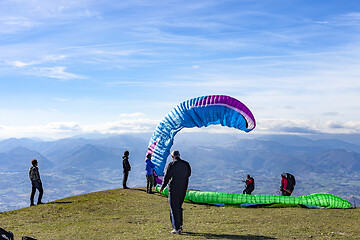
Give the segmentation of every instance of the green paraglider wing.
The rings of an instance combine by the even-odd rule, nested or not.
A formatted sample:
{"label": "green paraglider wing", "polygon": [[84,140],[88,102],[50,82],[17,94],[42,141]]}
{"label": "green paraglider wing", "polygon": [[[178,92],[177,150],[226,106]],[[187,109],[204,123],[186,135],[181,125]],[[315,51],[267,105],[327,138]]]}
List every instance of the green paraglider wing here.
{"label": "green paraglider wing", "polygon": [[[233,193],[213,192],[188,190],[186,194],[185,199],[195,203],[221,204],[230,205],[238,205],[246,203],[261,204],[272,204],[279,203],[287,205],[307,205],[320,207],[327,208],[351,208],[351,203],[337,196],[327,193],[316,193],[305,196],[294,197],[290,196],[268,195],[249,195]],[[168,195],[167,187],[162,193],[165,195]],[[156,186],[156,191],[160,191],[160,187]]]}

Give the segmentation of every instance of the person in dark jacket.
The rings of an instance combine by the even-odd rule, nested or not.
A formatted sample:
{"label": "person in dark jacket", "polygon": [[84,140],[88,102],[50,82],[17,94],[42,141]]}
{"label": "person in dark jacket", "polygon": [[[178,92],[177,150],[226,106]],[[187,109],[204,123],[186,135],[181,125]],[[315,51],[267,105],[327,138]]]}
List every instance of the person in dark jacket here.
{"label": "person in dark jacket", "polygon": [[125,151],[124,153],[123,160],[123,188],[125,189],[129,189],[129,187],[127,187],[127,182],[129,171],[131,171],[131,167],[129,161],[129,151]]}
{"label": "person in dark jacket", "polygon": [[247,177],[248,178],[244,181],[246,185],[246,187],[243,191],[243,194],[251,194],[254,189],[255,185],[254,184],[254,180],[248,173]]}
{"label": "person in dark jacket", "polygon": [[170,232],[176,234],[181,234],[183,223],[183,211],[182,206],[186,193],[190,175],[191,177],[191,168],[189,163],[181,159],[179,151],[174,150],[171,155],[173,159],[167,166],[165,173],[164,180],[160,191],[161,193],[168,184],[169,186],[169,194],[170,216],[171,219],[173,230]]}
{"label": "person in dark jacket", "polygon": [[34,198],[36,191],[37,188],[39,192],[39,194],[37,204],[43,204],[42,200],[43,192],[42,182],[41,181],[39,171],[37,165],[38,165],[38,161],[35,159],[34,159],[31,161],[32,165],[29,170],[29,177],[31,181],[32,186],[32,190],[30,198],[30,202],[31,202],[30,206],[34,206]]}
{"label": "person in dark jacket", "polygon": [[146,192],[150,194],[152,194],[152,187],[155,186],[155,181],[153,172],[154,170],[152,169],[156,166],[152,163],[151,159],[152,155],[150,154],[151,153],[147,154],[147,157],[145,161],[146,175],[147,184],[147,188]]}

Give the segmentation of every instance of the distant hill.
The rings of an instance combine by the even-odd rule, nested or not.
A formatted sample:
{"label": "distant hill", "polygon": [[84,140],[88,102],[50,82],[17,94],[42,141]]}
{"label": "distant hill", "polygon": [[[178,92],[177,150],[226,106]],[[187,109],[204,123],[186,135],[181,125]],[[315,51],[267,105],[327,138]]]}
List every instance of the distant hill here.
{"label": "distant hill", "polygon": [[0,141],[0,152],[6,152],[18,147],[30,148],[31,150],[38,142],[34,140],[26,138],[19,138],[21,139],[14,138],[10,138],[5,140]]}
{"label": "distant hill", "polygon": [[41,161],[41,166],[46,169],[50,169],[50,168],[54,167],[54,163],[50,161],[45,157],[41,154],[33,150],[31,150],[25,147],[15,147],[15,148],[0,154],[0,158],[1,164],[0,168],[4,169],[13,170],[18,170],[26,168],[30,168],[31,164],[29,164],[31,160],[35,158],[39,160],[40,163]]}
{"label": "distant hill", "polygon": [[342,149],[334,149],[332,150],[328,150],[314,156],[314,160],[313,158],[312,161],[321,166],[327,166],[323,167],[323,171],[327,171],[331,172],[338,171],[343,174],[347,174],[352,173],[360,174],[360,154],[356,152],[351,151]]}
{"label": "distant hill", "polygon": [[[346,142],[343,134],[339,140],[334,136],[310,137],[290,135],[266,135],[191,133],[181,133],[175,139],[173,149],[180,150],[182,158],[189,161],[192,167],[192,176],[190,180],[190,187],[201,190],[232,192],[242,192],[244,186],[242,182],[248,173],[255,177],[256,185],[255,194],[275,194],[279,189],[281,172],[290,172],[295,175],[298,181],[294,194],[299,195],[305,195],[317,192],[328,192],[346,198],[352,195],[360,199],[360,187],[356,182],[360,181],[359,171],[360,159],[357,142]],[[114,135],[88,139],[81,137],[66,138],[54,141],[43,141],[28,139],[7,139],[0,142],[0,154],[1,168],[0,180],[5,187],[1,190],[0,199],[0,210],[12,209],[27,206],[29,199],[30,183],[28,179],[28,171],[31,159],[35,158],[39,159],[39,167],[45,190],[44,199],[53,200],[78,194],[122,187],[122,157],[125,150],[130,150],[130,162],[132,169],[128,179],[129,186],[145,186],[144,159],[150,136],[138,134],[132,135]],[[357,139],[356,135],[352,138],[348,135],[348,139]]]}

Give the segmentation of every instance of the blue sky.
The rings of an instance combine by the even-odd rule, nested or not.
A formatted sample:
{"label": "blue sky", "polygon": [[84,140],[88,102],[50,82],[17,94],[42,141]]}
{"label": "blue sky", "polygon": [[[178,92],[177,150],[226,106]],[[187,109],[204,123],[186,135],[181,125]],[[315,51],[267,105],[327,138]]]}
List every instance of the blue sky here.
{"label": "blue sky", "polygon": [[[152,132],[161,118],[180,102],[198,96],[213,94],[224,94],[237,98],[248,106],[254,114],[258,124],[253,133],[360,133],[360,6],[358,1],[315,1],[305,0],[283,1],[260,0],[216,1],[140,1],[108,1],[82,0],[78,1],[0,0],[0,138],[25,137],[59,138],[93,132],[110,133]],[[224,131],[219,128],[210,128],[211,131]]]}

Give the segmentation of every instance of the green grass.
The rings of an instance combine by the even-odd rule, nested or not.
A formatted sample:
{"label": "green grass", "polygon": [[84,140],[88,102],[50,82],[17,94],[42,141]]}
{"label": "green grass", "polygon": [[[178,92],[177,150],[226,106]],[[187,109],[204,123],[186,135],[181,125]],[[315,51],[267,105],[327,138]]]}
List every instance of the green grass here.
{"label": "green grass", "polygon": [[174,235],[170,233],[171,227],[168,202],[166,197],[157,193],[151,195],[146,193],[144,188],[133,188],[128,190],[117,189],[81,195],[59,200],[42,205],[6,212],[0,214],[0,226],[14,233],[15,239],[19,239],[23,236],[31,236],[40,240],[71,239],[186,239],[360,239],[360,209],[317,209],[291,208],[250,208],[222,207],[184,203],[184,235]]}

